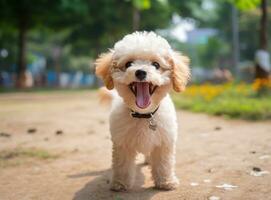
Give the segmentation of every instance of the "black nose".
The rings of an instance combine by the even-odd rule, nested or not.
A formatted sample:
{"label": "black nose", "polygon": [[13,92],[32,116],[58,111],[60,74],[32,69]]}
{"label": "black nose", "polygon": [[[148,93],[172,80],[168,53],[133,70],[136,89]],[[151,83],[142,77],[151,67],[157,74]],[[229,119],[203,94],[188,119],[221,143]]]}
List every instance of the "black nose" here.
{"label": "black nose", "polygon": [[140,81],[144,80],[146,78],[147,72],[143,70],[136,70],[135,75]]}

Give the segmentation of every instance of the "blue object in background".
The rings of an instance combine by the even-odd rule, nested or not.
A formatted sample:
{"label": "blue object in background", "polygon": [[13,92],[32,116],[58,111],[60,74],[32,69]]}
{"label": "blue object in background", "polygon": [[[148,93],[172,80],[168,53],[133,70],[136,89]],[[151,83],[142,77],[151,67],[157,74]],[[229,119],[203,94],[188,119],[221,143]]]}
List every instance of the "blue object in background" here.
{"label": "blue object in background", "polygon": [[52,71],[48,71],[47,74],[46,78],[47,76],[47,85],[49,86],[53,86],[57,84],[57,76],[56,72]]}

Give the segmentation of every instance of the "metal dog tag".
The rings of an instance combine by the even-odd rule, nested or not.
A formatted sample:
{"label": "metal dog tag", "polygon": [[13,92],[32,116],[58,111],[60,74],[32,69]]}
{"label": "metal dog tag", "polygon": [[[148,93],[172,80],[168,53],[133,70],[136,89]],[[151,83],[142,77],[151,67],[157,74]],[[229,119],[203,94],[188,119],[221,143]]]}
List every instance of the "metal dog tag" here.
{"label": "metal dog tag", "polygon": [[153,116],[151,116],[151,118],[149,120],[149,128],[154,131],[156,130],[157,126],[156,120],[155,120]]}

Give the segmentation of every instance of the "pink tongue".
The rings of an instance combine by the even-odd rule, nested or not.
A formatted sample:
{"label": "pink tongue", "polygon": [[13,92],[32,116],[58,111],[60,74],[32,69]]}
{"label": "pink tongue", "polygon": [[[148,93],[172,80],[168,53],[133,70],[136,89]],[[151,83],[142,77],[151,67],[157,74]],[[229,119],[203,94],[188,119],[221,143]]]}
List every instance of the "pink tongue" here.
{"label": "pink tongue", "polygon": [[137,82],[136,85],[136,91],[137,89],[136,94],[137,94],[136,97],[136,102],[137,106],[143,109],[149,106],[150,102],[149,84],[150,83],[144,82]]}

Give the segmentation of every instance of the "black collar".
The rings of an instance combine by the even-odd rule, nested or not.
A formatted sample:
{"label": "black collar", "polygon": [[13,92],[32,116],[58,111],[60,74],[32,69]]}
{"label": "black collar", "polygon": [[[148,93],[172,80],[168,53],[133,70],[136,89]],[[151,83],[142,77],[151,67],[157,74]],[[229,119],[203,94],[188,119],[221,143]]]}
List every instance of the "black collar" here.
{"label": "black collar", "polygon": [[149,113],[144,113],[144,114],[136,112],[132,110],[131,111],[131,116],[135,118],[151,118],[157,111],[159,107],[159,105],[153,112]]}

